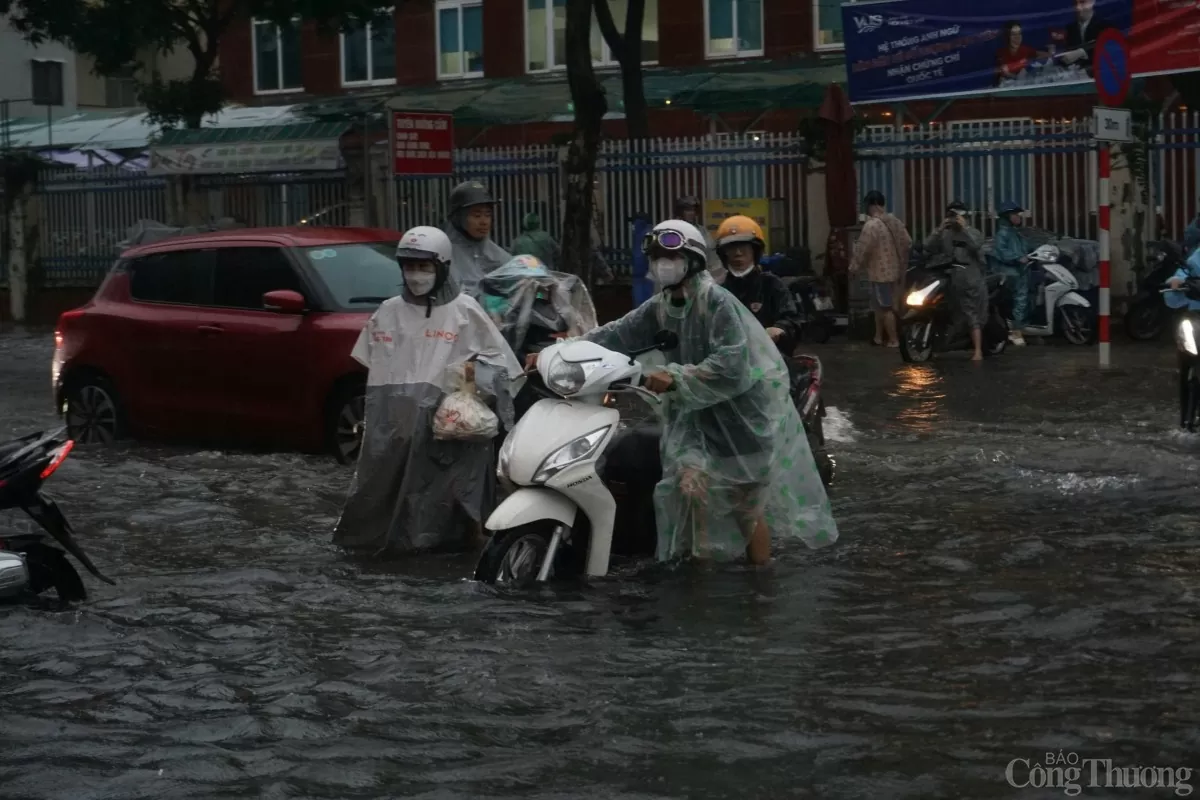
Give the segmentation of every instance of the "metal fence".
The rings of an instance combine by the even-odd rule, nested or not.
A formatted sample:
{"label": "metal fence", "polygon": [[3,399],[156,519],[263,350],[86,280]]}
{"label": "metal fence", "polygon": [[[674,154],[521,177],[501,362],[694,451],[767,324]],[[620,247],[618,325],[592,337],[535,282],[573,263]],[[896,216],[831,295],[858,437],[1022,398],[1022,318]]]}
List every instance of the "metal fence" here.
{"label": "metal fence", "polygon": [[884,192],[896,212],[914,232],[930,232],[944,219],[944,210],[951,200],[962,200],[975,212],[975,224],[988,236],[994,235],[997,206],[1010,199],[1030,211],[1032,224],[1070,236],[1090,238],[1096,237],[1096,156],[1088,120],[1046,121],[1027,118],[939,123],[899,128],[873,125],[859,136],[855,151],[859,184],[864,193],[873,188]]}

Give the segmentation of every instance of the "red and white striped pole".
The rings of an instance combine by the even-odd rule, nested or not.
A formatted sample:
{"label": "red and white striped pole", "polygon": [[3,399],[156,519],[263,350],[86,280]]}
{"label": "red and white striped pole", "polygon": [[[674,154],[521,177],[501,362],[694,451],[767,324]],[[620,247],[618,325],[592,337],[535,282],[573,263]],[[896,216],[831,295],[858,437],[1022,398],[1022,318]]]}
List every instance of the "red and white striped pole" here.
{"label": "red and white striped pole", "polygon": [[1098,220],[1099,224],[1099,312],[1098,321],[1099,363],[1102,368],[1110,366],[1110,179],[1111,173],[1110,146],[1106,143],[1100,143],[1098,152],[1099,176]]}

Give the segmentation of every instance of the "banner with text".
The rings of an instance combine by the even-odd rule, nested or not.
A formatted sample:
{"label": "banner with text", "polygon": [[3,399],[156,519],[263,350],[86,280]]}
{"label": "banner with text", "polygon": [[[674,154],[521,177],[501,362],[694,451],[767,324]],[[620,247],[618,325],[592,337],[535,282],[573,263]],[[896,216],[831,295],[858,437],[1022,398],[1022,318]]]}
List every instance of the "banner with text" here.
{"label": "banner with text", "polygon": [[1130,45],[1132,50],[1131,58],[1134,75],[1168,74],[1200,69],[1200,5],[1194,0],[1134,0],[1134,22]]}
{"label": "banner with text", "polygon": [[392,116],[393,175],[453,175],[453,158],[454,142],[453,115],[446,113],[393,111]]}
{"label": "banner with text", "polygon": [[[1133,18],[1132,0],[1005,0],[1000,7],[989,3],[964,4],[961,0],[896,0],[882,3],[851,3],[842,6],[850,100],[857,103],[957,96],[1092,82],[1096,39],[1102,31],[1114,28],[1129,36]],[[1139,7],[1163,4],[1172,0],[1137,0]]]}

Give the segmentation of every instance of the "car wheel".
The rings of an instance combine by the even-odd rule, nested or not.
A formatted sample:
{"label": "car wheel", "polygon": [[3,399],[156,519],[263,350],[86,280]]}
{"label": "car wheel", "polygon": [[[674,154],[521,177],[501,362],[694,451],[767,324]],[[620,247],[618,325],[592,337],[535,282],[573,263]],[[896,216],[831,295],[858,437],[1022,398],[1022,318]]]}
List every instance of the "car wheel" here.
{"label": "car wheel", "polygon": [[68,380],[64,416],[69,436],[79,444],[110,444],[125,436],[124,411],[118,395],[111,381],[96,372]]}
{"label": "car wheel", "polygon": [[355,464],[361,451],[365,414],[365,386],[361,384],[351,384],[342,387],[336,391],[328,407],[326,423],[326,439],[329,448],[340,464]]}

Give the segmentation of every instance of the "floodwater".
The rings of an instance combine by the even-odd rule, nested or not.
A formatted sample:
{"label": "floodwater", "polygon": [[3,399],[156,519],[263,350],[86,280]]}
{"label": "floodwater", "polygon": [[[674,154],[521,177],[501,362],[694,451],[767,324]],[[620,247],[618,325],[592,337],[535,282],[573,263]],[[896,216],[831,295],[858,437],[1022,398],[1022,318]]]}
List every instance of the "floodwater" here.
{"label": "floodwater", "polygon": [[[1032,346],[979,366],[953,355],[932,368],[905,367],[895,351],[842,343],[814,349],[826,362],[829,429],[840,472],[833,498],[843,539],[828,550],[786,549],[764,573],[732,568],[707,574],[682,571],[508,599],[463,579],[471,565],[460,559],[435,559],[405,567],[367,568],[346,559],[328,543],[350,472],[316,456],[216,452],[134,443],[109,452],[76,451],[49,484],[97,563],[119,582],[112,588],[86,577],[94,599],[69,612],[0,608],[0,798],[99,798],[929,798],[1062,797],[1063,788],[1013,788],[1004,773],[1011,760],[1045,761],[1045,753],[1112,759],[1113,766],[1200,767],[1200,441],[1173,432],[1175,391],[1171,343],[1117,348],[1117,370],[1099,375],[1093,349]],[[19,434],[54,424],[48,405],[50,340],[42,335],[0,337],[0,433]],[[1079,779],[1086,797],[1184,797],[1183,791],[1104,788],[1103,769],[1098,789]],[[1030,769],[1018,765],[1013,782],[1026,786]]]}

